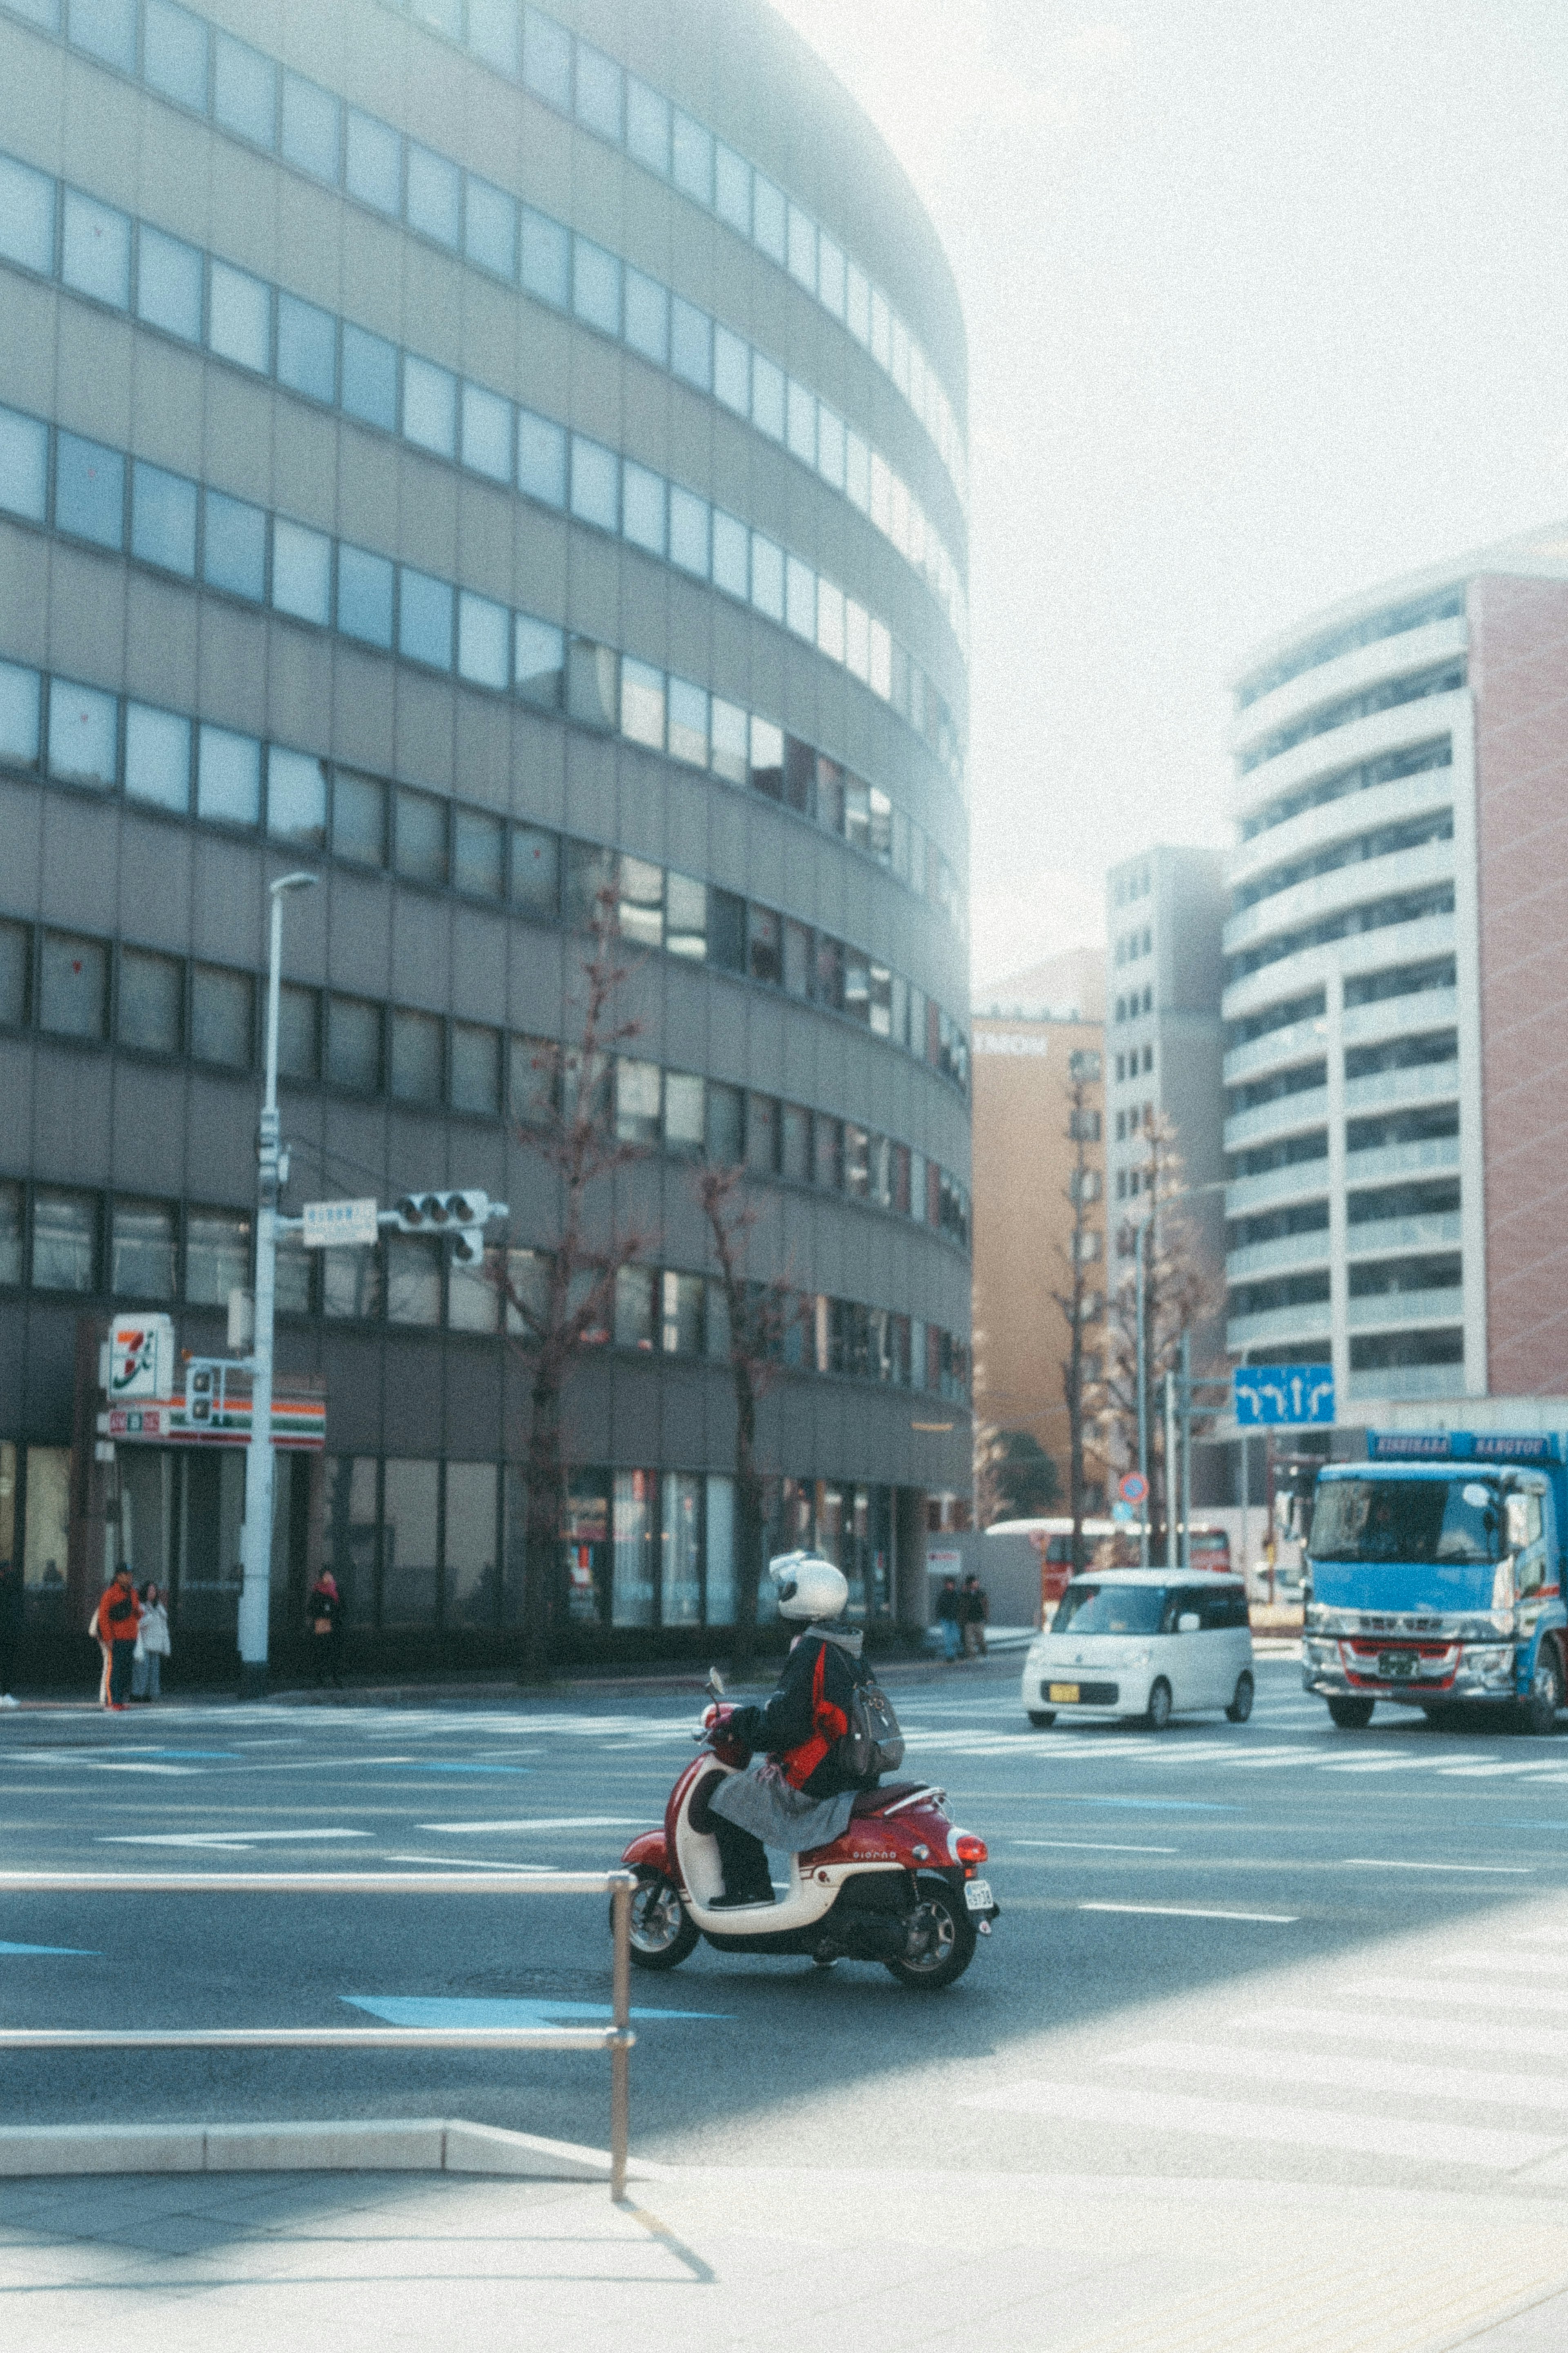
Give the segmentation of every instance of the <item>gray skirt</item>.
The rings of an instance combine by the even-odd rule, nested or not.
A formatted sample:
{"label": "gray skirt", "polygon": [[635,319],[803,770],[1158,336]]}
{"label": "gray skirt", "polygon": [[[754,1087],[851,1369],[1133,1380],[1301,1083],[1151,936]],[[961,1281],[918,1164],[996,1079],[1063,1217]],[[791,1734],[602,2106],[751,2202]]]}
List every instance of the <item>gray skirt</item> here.
{"label": "gray skirt", "polygon": [[764,1845],[791,1854],[825,1845],[840,1837],[850,1820],[854,1792],[845,1792],[831,1798],[815,1800],[788,1784],[774,1758],[757,1756],[743,1772],[728,1776],[710,1801],[710,1809],[762,1841]]}

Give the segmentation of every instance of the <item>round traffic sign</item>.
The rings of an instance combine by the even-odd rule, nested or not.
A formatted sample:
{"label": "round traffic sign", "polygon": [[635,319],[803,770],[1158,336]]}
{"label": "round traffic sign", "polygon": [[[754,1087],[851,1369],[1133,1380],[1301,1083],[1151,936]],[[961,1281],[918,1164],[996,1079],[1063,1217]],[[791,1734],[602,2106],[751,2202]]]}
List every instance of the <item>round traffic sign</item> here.
{"label": "round traffic sign", "polygon": [[1142,1473],[1133,1471],[1122,1475],[1118,1483],[1118,1491],[1122,1500],[1134,1504],[1142,1503],[1148,1495],[1148,1482]]}

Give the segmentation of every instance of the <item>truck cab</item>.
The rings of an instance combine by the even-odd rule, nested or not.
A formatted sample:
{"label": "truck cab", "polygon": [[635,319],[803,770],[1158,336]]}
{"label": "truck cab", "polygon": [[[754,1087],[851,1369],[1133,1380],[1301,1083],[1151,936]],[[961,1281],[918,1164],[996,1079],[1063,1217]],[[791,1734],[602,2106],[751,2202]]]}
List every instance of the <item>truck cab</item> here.
{"label": "truck cab", "polygon": [[1373,1432],[1367,1462],[1327,1464],[1315,1482],[1308,1547],[1309,1585],[1302,1650],[1304,1687],[1324,1697],[1334,1723],[1347,1729],[1367,1725],[1379,1700],[1420,1708],[1435,1722],[1471,1704],[1521,1714],[1532,1732],[1550,1733],[1564,1698],[1563,1504],[1568,1481],[1563,1440],[1554,1437],[1504,1439],[1456,1432],[1428,1439]]}

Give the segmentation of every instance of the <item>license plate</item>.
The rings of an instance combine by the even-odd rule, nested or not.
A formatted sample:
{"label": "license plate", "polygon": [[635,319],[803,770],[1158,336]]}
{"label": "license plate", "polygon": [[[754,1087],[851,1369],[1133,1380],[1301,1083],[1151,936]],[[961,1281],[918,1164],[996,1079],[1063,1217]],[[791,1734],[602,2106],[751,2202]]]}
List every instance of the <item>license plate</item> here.
{"label": "license plate", "polygon": [[1047,1690],[1047,1698],[1052,1703],[1059,1704],[1074,1704],[1079,1701],[1080,1686],[1077,1683],[1051,1683]]}
{"label": "license plate", "polygon": [[983,1880],[973,1880],[965,1883],[965,1900],[967,1908],[973,1911],[984,1911],[988,1912],[994,1908],[994,1900],[988,1883]]}
{"label": "license plate", "polygon": [[1404,1679],[1412,1677],[1416,1673],[1420,1662],[1418,1654],[1409,1651],[1390,1651],[1379,1655],[1379,1673],[1388,1679]]}

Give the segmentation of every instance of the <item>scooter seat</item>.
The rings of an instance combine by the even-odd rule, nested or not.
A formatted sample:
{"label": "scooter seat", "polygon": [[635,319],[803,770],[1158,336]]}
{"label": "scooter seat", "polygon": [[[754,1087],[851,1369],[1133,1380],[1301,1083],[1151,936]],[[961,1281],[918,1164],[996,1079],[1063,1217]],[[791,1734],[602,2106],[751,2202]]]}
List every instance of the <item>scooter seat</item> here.
{"label": "scooter seat", "polygon": [[869,1790],[857,1793],[852,1801],[852,1818],[873,1816],[885,1811],[889,1806],[914,1794],[925,1785],[909,1782],[885,1784]]}

